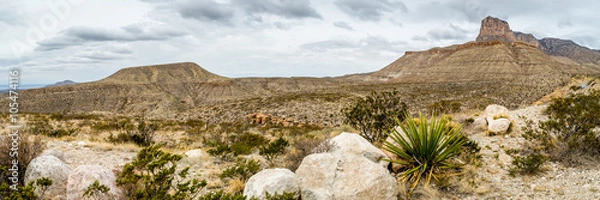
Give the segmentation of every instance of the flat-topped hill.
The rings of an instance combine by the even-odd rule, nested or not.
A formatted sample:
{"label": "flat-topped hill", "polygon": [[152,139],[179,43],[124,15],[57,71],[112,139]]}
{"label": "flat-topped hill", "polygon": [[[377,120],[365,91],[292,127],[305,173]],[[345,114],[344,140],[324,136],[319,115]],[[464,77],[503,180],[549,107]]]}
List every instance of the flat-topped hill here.
{"label": "flat-topped hill", "polygon": [[201,82],[215,80],[223,80],[227,78],[214,74],[204,69],[195,63],[191,62],[184,62],[178,63],[156,65],[135,67],[125,68],[120,70],[106,78],[99,81],[101,83],[114,83],[133,84],[138,83],[142,84],[149,83],[169,83],[192,82]]}

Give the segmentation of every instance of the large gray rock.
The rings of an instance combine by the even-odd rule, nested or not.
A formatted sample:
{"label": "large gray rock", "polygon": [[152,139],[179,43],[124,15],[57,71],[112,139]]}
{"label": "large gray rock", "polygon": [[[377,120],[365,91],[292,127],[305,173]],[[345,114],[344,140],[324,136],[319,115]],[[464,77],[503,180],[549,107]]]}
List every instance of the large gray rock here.
{"label": "large gray rock", "polygon": [[252,176],[248,181],[245,186],[243,194],[249,199],[253,197],[260,199],[265,199],[267,191],[270,194],[274,194],[278,193],[281,194],[285,192],[291,193],[291,192],[299,194],[299,189],[298,185],[294,180],[295,174],[288,169],[275,168],[277,169],[266,169]]}
{"label": "large gray rock", "polygon": [[103,196],[102,200],[103,199],[125,199],[120,189],[116,185],[116,178],[112,170],[100,165],[81,165],[74,170],[68,178],[67,183],[66,196],[67,200],[92,199],[95,198],[83,198],[83,195],[89,185],[93,184],[97,179],[100,184],[107,186],[110,190],[105,194],[97,194]]}
{"label": "large gray rock", "polygon": [[303,200],[314,200],[340,199],[351,200],[374,199],[395,199],[397,192],[397,185],[395,180],[386,169],[364,157],[351,154],[320,153],[307,156],[296,171],[295,179],[300,186],[301,194]]}
{"label": "large gray rock", "polygon": [[375,163],[377,163],[384,167],[388,166],[389,162],[381,159],[389,159],[389,157],[381,150],[373,145],[368,141],[364,138],[358,134],[348,133],[344,132],[339,135],[330,139],[330,142],[333,146],[329,152],[337,154],[351,154],[361,156],[366,158],[370,160]]}
{"label": "large gray rock", "polygon": [[[58,196],[66,196],[66,183],[68,178],[72,171],[72,168],[68,165],[55,156],[48,154],[45,155],[42,155],[35,158],[30,162],[26,170],[24,180],[26,183],[37,180],[37,179],[42,177],[46,177],[52,180],[54,182],[46,191],[43,196],[44,199],[52,198]],[[41,197],[41,190],[37,190],[36,194]]]}

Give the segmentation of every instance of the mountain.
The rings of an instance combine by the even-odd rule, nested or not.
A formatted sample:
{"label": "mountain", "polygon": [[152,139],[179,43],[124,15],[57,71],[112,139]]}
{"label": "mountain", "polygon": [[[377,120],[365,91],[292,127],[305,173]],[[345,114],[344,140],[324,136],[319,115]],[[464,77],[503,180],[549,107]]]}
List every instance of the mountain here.
{"label": "mountain", "polygon": [[339,110],[357,97],[363,96],[374,90],[398,90],[402,95],[402,100],[415,110],[422,110],[435,103],[442,101],[459,103],[465,108],[482,108],[493,103],[500,104],[513,108],[532,103],[567,82],[574,74],[597,74],[600,70],[596,56],[599,52],[578,45],[567,40],[545,38],[540,40],[529,34],[512,31],[506,21],[487,16],[482,22],[480,33],[475,41],[461,44],[415,52],[410,51],[379,71],[331,78],[296,77],[292,78],[229,78],[214,74],[193,63],[188,62],[124,68],[109,76],[97,81],[21,91],[19,109],[25,112],[54,113],[88,113],[98,111],[126,115],[168,119],[179,119],[200,118],[205,121],[216,122],[246,119],[249,114],[260,113],[302,120],[306,122],[322,124],[341,124]]}
{"label": "mountain", "polygon": [[555,38],[543,38],[538,40],[531,34],[512,31],[506,21],[489,16],[482,20],[479,37],[478,35],[476,41],[492,41],[515,42],[524,42],[542,50],[546,54],[550,56],[556,56],[565,57],[580,64],[596,70],[600,70],[600,51],[591,49],[577,44],[574,41]]}
{"label": "mountain", "polygon": [[191,62],[183,62],[181,63],[176,63],[148,66],[124,68],[106,78],[99,81],[100,83],[115,84],[138,84],[161,83],[168,83],[172,84],[186,82],[202,82],[222,80],[226,80],[227,78],[214,74],[200,67],[196,64]]}
{"label": "mountain", "polygon": [[47,85],[43,87],[48,87],[59,86],[64,85],[77,84],[77,83],[71,80],[63,80],[65,81],[60,81],[53,84]]}

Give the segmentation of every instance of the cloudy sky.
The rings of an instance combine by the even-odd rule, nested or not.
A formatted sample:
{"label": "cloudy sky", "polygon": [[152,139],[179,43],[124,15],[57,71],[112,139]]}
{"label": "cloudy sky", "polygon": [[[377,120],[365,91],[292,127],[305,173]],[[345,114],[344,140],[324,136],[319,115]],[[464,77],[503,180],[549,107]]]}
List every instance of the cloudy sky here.
{"label": "cloudy sky", "polygon": [[30,0],[24,1],[0,0],[0,67],[3,72],[15,67],[21,70],[21,82],[28,84],[45,84],[67,79],[83,82],[101,79],[124,67],[186,61],[194,62],[214,73],[230,77],[272,76],[337,76],[346,74],[376,71],[403,55],[405,51],[425,50],[430,48],[472,41],[477,36],[481,19],[489,15],[507,20],[513,30],[531,33],[538,38],[553,37],[569,39],[594,49],[600,49],[600,1],[516,0],[442,0],[438,1],[378,0],[126,0]]}

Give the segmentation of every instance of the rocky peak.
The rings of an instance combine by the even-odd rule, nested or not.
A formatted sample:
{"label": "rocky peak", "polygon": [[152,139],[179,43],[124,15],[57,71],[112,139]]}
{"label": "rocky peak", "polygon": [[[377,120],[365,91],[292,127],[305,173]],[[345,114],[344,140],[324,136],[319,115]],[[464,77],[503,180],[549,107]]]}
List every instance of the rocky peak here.
{"label": "rocky peak", "polygon": [[517,41],[515,35],[509,26],[508,22],[494,17],[488,16],[482,20],[479,36],[476,39],[476,41],[486,41],[497,40],[507,42],[512,42]]}
{"label": "rocky peak", "polygon": [[528,33],[514,32],[515,36],[518,41],[524,42],[532,45],[536,47],[536,48],[540,48],[540,44],[537,38],[533,36],[534,35]]}

